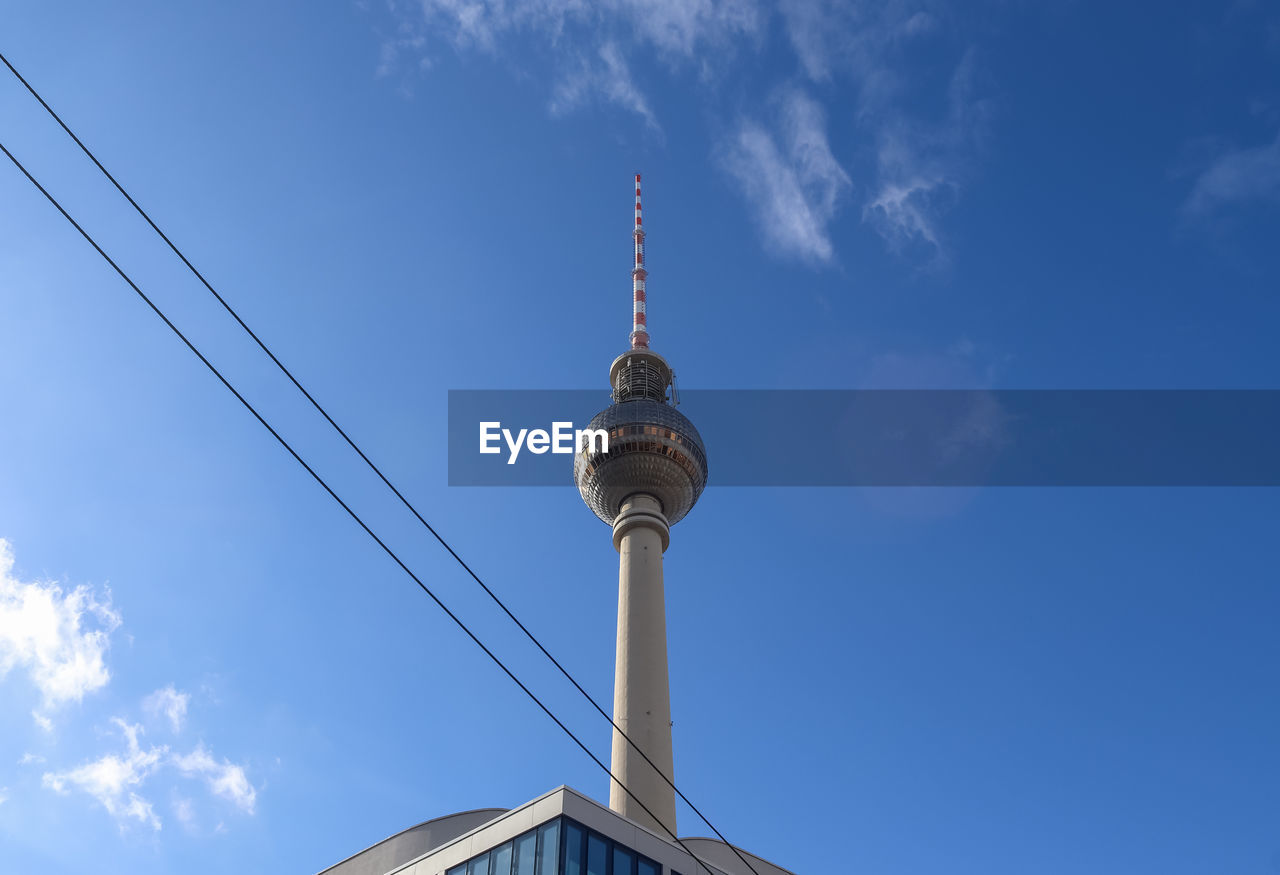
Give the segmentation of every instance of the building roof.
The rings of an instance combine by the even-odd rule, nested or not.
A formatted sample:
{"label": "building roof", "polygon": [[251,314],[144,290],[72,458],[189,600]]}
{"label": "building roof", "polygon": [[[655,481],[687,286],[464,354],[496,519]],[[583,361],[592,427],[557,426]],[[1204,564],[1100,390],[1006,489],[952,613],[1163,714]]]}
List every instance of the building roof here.
{"label": "building roof", "polygon": [[[321,875],[440,875],[453,867],[513,839],[557,817],[565,816],[581,825],[660,864],[664,875],[690,875],[710,869],[711,875],[753,875],[727,843],[703,837],[681,839],[698,858],[698,864],[681,846],[622,816],[571,788],[562,786],[513,809],[491,808],[462,812],[426,821],[396,834],[323,871]],[[742,850],[758,875],[794,875],[796,874]]]}
{"label": "building roof", "polygon": [[381,841],[322,871],[319,875],[383,875],[479,827],[506,813],[508,809],[486,808],[461,812],[432,819],[408,828]]}

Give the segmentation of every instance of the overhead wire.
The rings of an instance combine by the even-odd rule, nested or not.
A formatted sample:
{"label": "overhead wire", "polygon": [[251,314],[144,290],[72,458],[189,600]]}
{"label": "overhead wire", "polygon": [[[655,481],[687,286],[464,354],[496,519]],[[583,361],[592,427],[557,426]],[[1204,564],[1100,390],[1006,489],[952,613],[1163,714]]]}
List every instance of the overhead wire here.
{"label": "overhead wire", "polygon": [[326,492],[365,532],[506,675],[572,740],[656,822],[661,826],[686,853],[705,869],[706,865],[684,845],[683,841],[646,806],[519,678],[400,558],[327,483],[280,434],[118,265],[6,147],[1,141],[0,149],[9,159],[188,348]]}
{"label": "overhead wire", "polygon": [[0,52],[0,60],[137,212],[227,312],[382,482],[506,615],[612,727],[716,835],[719,839],[729,846],[754,875],[760,875],[755,869],[696,806],[629,736],[527,627],[425,518],[269,348],[121,184],[8,59]]}
{"label": "overhead wire", "polygon": [[[754,875],[760,875],[734,844],[730,842],[612,718],[575,678],[461,557],[269,348],[60,116],[1,52],[0,60],[276,366],[432,536],[572,685]],[[398,558],[329,487],[187,339],[82,228],[1,143],[1,150],[183,341],[294,457],[437,604],[566,732],[570,732]],[[618,780],[571,732],[570,735],[613,780]],[[617,782],[655,821],[661,823],[620,781]],[[678,843],[675,833],[662,824]]]}

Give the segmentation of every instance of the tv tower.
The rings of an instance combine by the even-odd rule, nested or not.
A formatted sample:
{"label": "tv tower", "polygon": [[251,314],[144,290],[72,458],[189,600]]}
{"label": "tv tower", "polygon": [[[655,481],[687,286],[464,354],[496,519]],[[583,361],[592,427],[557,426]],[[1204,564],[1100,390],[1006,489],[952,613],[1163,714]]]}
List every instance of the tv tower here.
{"label": "tv tower", "polygon": [[[615,359],[609,369],[613,404],[594,417],[588,427],[608,432],[607,453],[588,443],[575,455],[574,476],[583,500],[600,519],[612,526],[612,542],[620,557],[618,618],[613,721],[663,774],[659,774],[616,729],[612,740],[610,809],[659,833],[675,835],[676,818],[672,744],[662,555],[669,545],[670,528],[692,509],[707,482],[708,466],[703,441],[693,424],[674,407],[673,370],[663,358],[648,348],[645,243],[641,206],[641,175],[635,175],[633,318],[629,350]],[[657,818],[646,813],[618,782],[622,782]]]}
{"label": "tv tower", "polygon": [[795,874],[715,838],[677,838],[662,556],[669,545],[670,528],[692,509],[707,483],[708,468],[703,440],[691,422],[676,409],[676,393],[671,366],[649,347],[646,305],[645,233],[641,213],[641,176],[636,174],[631,349],[616,358],[609,369],[613,403],[591,420],[589,428],[606,432],[607,444],[586,440],[574,457],[574,479],[586,504],[612,528],[612,542],[619,555],[619,596],[611,769],[609,809],[565,785],[513,809],[479,809],[436,818],[406,829],[325,870],[321,875],[360,875],[408,871],[454,875],[563,875],[610,872],[614,875],[659,875],[676,872],[733,875],[791,875]]}

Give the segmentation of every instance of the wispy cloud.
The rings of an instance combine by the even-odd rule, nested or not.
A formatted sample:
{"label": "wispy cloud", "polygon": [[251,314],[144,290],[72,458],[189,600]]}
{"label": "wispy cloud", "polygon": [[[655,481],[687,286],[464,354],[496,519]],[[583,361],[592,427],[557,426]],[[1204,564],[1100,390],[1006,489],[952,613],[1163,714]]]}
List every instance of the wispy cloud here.
{"label": "wispy cloud", "polygon": [[829,262],[834,254],[828,228],[851,184],[850,178],[833,155],[828,139],[824,114],[817,102],[799,90],[784,91],[775,97],[776,135],[755,119],[743,119],[721,159],[752,207],[767,244],[779,253],[815,262]]}
{"label": "wispy cloud", "polygon": [[[378,71],[383,76],[409,53],[424,60],[440,49],[485,55],[513,67],[521,77],[546,79],[548,109],[555,117],[603,105],[621,108],[661,136],[663,112],[648,84],[656,69],[672,80],[682,77],[710,99],[728,91],[770,92],[770,83],[760,84],[759,50],[769,45],[769,24],[780,24],[796,62],[795,71],[780,72],[771,106],[748,110],[726,125],[713,109],[715,124],[727,132],[712,150],[749,204],[769,252],[817,265],[831,263],[836,252],[830,229],[838,210],[857,188],[862,194],[862,220],[896,252],[920,254],[933,263],[945,259],[941,217],[962,191],[966,168],[985,126],[985,104],[971,97],[973,56],[956,34],[962,20],[941,0],[533,0],[519,3],[508,0],[389,0],[395,25],[384,43]],[[937,63],[920,64],[922,46],[935,58],[958,58],[949,82]],[[850,171],[863,172],[853,159],[874,155],[868,178],[854,186]],[[943,118],[923,116],[918,107],[947,105]],[[844,151],[832,150],[828,130],[838,132]],[[840,90],[825,108],[818,101]]]}
{"label": "wispy cloud", "polygon": [[659,133],[661,129],[644,95],[635,84],[627,60],[616,43],[608,42],[599,47],[596,60],[583,59],[577,68],[564,73],[555,88],[550,103],[552,114],[562,115],[578,108],[594,99],[602,99],[641,116],[652,130]]}
{"label": "wispy cloud", "polygon": [[946,134],[900,121],[881,127],[876,157],[877,179],[873,191],[863,206],[862,218],[882,236],[892,250],[902,252],[913,244],[922,244],[926,257],[941,258],[944,250],[938,219],[948,196],[954,194],[956,183],[947,159],[930,152],[945,151]]}
{"label": "wispy cloud", "polygon": [[52,581],[22,581],[13,577],[14,556],[10,544],[0,538],[0,679],[16,668],[24,669],[42,694],[42,708],[32,714],[37,723],[50,730],[53,726],[47,712],[64,703],[81,701],[85,695],[106,686],[110,677],[105,660],[111,634],[121,623],[120,615],[111,607],[109,592],[100,597],[88,586],[78,586],[68,592]]}
{"label": "wispy cloud", "polygon": [[190,698],[189,694],[177,691],[172,684],[148,695],[143,701],[143,708],[145,712],[157,718],[161,716],[167,718],[174,733],[179,733],[182,729],[185,721]]}
{"label": "wispy cloud", "polygon": [[537,38],[557,47],[566,39],[594,38],[601,43],[617,33],[627,33],[635,43],[653,50],[673,63],[689,59],[706,46],[723,45],[743,35],[755,33],[762,24],[761,5],[753,0],[526,0],[520,3],[503,0],[421,0],[412,4],[393,3],[392,9],[412,25],[420,22],[429,31],[443,35],[455,50],[497,51],[501,40],[508,37]]}
{"label": "wispy cloud", "polygon": [[725,48],[737,41],[757,34],[767,16],[759,3],[748,0],[613,0],[603,4],[625,19],[641,38],[664,54],[679,60],[686,60],[708,48]]}
{"label": "wispy cloud", "polygon": [[167,746],[154,746],[143,750],[138,742],[143,728],[115,717],[111,722],[118,727],[126,740],[127,748],[123,754],[109,754],[71,770],[63,772],[48,772],[43,775],[43,784],[57,792],[66,794],[70,787],[85,792],[101,804],[123,826],[132,819],[157,831],[162,827],[151,803],[137,793],[140,786],[160,765],[168,750]]}
{"label": "wispy cloud", "polygon": [[[958,197],[970,158],[980,144],[987,120],[987,102],[973,98],[974,51],[971,46],[963,50],[948,80],[940,81],[914,60],[926,44],[936,58],[956,50],[955,17],[940,0],[783,0],[781,10],[786,32],[805,74],[816,82],[840,82],[855,90],[850,119],[858,130],[870,136],[875,146],[875,168],[862,208],[862,220],[882,236],[891,250],[905,255],[912,252],[935,264],[945,259],[944,236],[939,224],[943,211]],[[948,109],[941,119],[920,113],[917,107],[935,104],[940,91]]]}
{"label": "wispy cloud", "polygon": [[[74,790],[85,793],[99,803],[123,828],[133,821],[160,831],[162,825],[151,801],[143,795],[144,785],[162,770],[171,769],[185,777],[202,779],[212,795],[227,800],[247,814],[255,813],[257,792],[248,778],[244,767],[218,758],[202,743],[186,754],[172,753],[168,745],[143,746],[140,741],[144,728],[117,717],[110,720],[125,739],[125,750],[107,754],[69,770],[45,772],[42,778],[44,786],[64,795]],[[176,795],[175,812],[184,826],[192,826],[194,814],[190,799]]]}
{"label": "wispy cloud", "polygon": [[220,762],[201,744],[189,754],[172,758],[174,764],[184,775],[204,777],[212,793],[231,802],[243,811],[250,814],[254,813],[256,801],[256,790],[248,780],[243,767],[232,763],[224,758]]}
{"label": "wispy cloud", "polygon": [[864,109],[870,109],[893,98],[905,86],[905,77],[890,61],[890,53],[914,39],[931,33],[940,27],[938,13],[929,8],[936,5],[925,0],[906,2],[902,0],[781,0],[780,9],[788,37],[806,75],[815,81],[828,81],[838,74],[848,74],[855,83]]}
{"label": "wispy cloud", "polygon": [[589,14],[591,7],[585,0],[532,0],[528,2],[507,2],[503,0],[421,0],[404,6],[406,14],[419,16],[428,28],[444,35],[456,50],[476,49],[495,53],[500,39],[512,33],[524,31],[542,32],[553,36],[562,32],[566,20]]}
{"label": "wispy cloud", "polygon": [[947,91],[947,115],[939,120],[912,119],[889,111],[878,122],[875,187],[863,207],[863,219],[884,238],[892,250],[902,252],[915,245],[934,263],[945,261],[946,253],[939,225],[941,214],[958,196],[971,159],[984,140],[988,116],[987,101],[973,97],[974,52],[967,50],[951,75]]}
{"label": "wispy cloud", "polygon": [[194,801],[190,798],[179,795],[175,792],[172,799],[172,807],[174,815],[186,831],[191,832],[196,832],[196,818]]}
{"label": "wispy cloud", "polygon": [[[890,250],[935,265],[946,261],[946,248],[940,222],[946,208],[955,202],[986,128],[988,103],[974,96],[975,53],[971,47],[960,52],[949,77],[941,79],[921,73],[908,50],[929,42],[939,57],[954,50],[955,35],[949,32],[952,19],[943,5],[929,0],[874,2],[867,0],[783,0],[780,10],[787,36],[805,75],[826,90],[834,84],[852,90],[853,99],[843,104],[838,131],[856,138],[850,152],[866,151],[856,139],[869,139],[875,148],[872,177],[863,185],[862,220],[884,239]],[[806,217],[804,210],[778,210],[775,204],[805,204],[794,193],[794,186],[755,184],[745,191],[762,215]],[[807,251],[812,261],[827,261],[830,242],[825,233],[812,233],[831,219],[832,211],[819,208],[808,213],[811,222],[793,221],[790,228],[809,228],[809,233],[792,234],[807,244],[789,249]],[[780,166],[759,129],[748,126],[737,131],[738,153],[755,152],[759,166]],[[940,118],[920,113],[917,107],[936,104],[940,95],[947,110]],[[833,186],[837,203],[848,186]]]}
{"label": "wispy cloud", "polygon": [[931,197],[943,180],[916,177],[903,182],[893,181],[884,181],[874,197],[864,205],[863,217],[877,226],[893,246],[898,247],[917,238],[940,252],[941,246],[931,213]]}
{"label": "wispy cloud", "polygon": [[708,56],[735,52],[743,40],[759,33],[765,16],[756,0],[529,0],[515,3],[504,0],[421,0],[412,4],[392,0],[393,34],[383,38],[377,69],[378,76],[387,76],[407,53],[419,59],[418,67],[431,67],[430,53],[443,43],[457,53],[475,52],[497,58],[514,42],[543,52],[552,59],[548,108],[560,116],[595,101],[613,104],[638,115],[651,130],[661,130],[656,111],[632,73],[636,57],[654,58],[671,68],[694,67],[706,75]]}
{"label": "wispy cloud", "polygon": [[[109,594],[100,597],[84,585],[68,591],[51,581],[20,581],[13,576],[14,558],[9,543],[0,538],[0,679],[17,667],[25,670],[42,694],[42,707],[32,712],[33,720],[48,732],[54,727],[46,712],[65,702],[80,701],[85,695],[106,685],[110,678],[106,663],[110,635],[122,624],[119,614],[111,607]],[[244,812],[254,814],[257,793],[243,766],[215,756],[202,742],[187,754],[173,754],[168,745],[143,745],[144,726],[114,716],[109,722],[124,742],[123,748],[65,769],[54,768],[43,772],[42,785],[59,794],[84,793],[103,807],[121,826],[140,825],[159,831],[162,822],[143,790],[158,772],[203,780],[212,795],[227,800]],[[174,733],[182,732],[187,720],[190,695],[169,684],[143,698],[142,710],[156,720],[164,720]],[[17,762],[22,766],[45,763],[45,756],[27,752]],[[181,822],[193,811],[180,807],[175,811]]]}
{"label": "wispy cloud", "polygon": [[1249,202],[1280,202],[1280,133],[1271,143],[1255,147],[1229,150],[1217,157],[1197,179],[1183,207],[1184,214],[1189,217],[1202,217],[1228,205]]}

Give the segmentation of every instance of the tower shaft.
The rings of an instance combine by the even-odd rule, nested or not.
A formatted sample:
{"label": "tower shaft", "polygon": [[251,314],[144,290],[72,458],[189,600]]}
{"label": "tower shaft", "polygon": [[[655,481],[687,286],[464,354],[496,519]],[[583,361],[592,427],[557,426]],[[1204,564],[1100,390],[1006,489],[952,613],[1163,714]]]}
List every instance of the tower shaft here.
{"label": "tower shaft", "polygon": [[[675,791],[669,782],[674,780],[663,573],[663,554],[669,542],[669,529],[658,499],[640,493],[625,500],[613,527],[613,542],[620,555],[614,722],[666,777],[666,781],[616,729],[612,741],[610,808],[625,817],[649,827],[661,835],[676,835]],[[636,803],[637,798],[650,812]]]}

